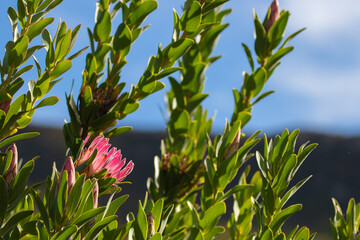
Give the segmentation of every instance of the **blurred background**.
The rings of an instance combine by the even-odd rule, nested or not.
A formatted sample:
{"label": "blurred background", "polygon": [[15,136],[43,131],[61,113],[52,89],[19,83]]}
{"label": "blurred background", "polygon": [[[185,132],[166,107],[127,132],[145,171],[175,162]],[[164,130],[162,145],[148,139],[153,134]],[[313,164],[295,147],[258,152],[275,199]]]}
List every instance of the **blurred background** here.
{"label": "blurred background", "polygon": [[[304,27],[308,28],[291,42],[296,49],[284,58],[283,63],[272,76],[264,89],[277,91],[254,107],[252,120],[247,126],[244,132],[249,133],[259,129],[271,136],[281,133],[285,128],[292,130],[298,128],[304,133],[298,143],[309,140],[320,144],[303,166],[299,178],[303,176],[314,175],[313,179],[298,193],[295,202],[304,202],[304,208],[293,222],[312,227],[312,231],[330,232],[328,218],[334,216],[330,197],[336,197],[344,208],[351,195],[359,200],[360,177],[356,173],[360,166],[360,108],[358,104],[360,100],[360,33],[358,25],[360,21],[360,2],[356,0],[337,1],[333,0],[291,0],[283,1],[279,0],[281,9],[290,10],[291,14],[287,30],[288,35]],[[217,113],[213,129],[214,134],[222,131],[226,118],[230,118],[233,110],[232,88],[240,88],[242,79],[242,71],[251,71],[240,43],[253,47],[253,8],[263,19],[271,0],[231,0],[224,7],[234,10],[225,20],[231,24],[223,33],[214,54],[224,56],[207,71],[207,80],[204,92],[211,95],[205,100],[204,107],[208,108],[210,115]],[[159,154],[160,139],[164,137],[165,121],[161,113],[161,109],[165,110],[163,90],[140,102],[140,109],[118,124],[134,126],[134,132],[114,139],[113,145],[123,149],[124,156],[135,161],[136,166],[131,178],[134,184],[123,188],[131,192],[136,188],[140,192],[132,195],[134,202],[143,198],[146,178],[152,175],[152,160],[154,155]],[[64,79],[52,90],[52,94],[60,97],[59,103],[55,107],[41,109],[36,112],[32,126],[44,126],[40,130],[42,136],[33,140],[26,141],[19,147],[25,160],[41,154],[37,167],[46,175],[50,170],[52,161],[58,161],[58,167],[62,165],[65,149],[60,130],[65,120],[69,120],[67,112],[64,92],[69,93],[74,80],[74,91],[77,92],[81,83],[81,74],[86,53],[73,61],[73,68],[66,74]],[[171,41],[173,19],[172,8],[181,13],[182,0],[158,0],[160,6],[144,23],[152,26],[142,34],[133,46],[127,59],[128,63],[122,73],[122,80],[127,83],[126,89],[137,82],[145,68],[150,55],[156,55],[158,43],[165,45]],[[54,36],[59,19],[67,22],[69,27],[73,28],[79,24],[83,26],[73,49],[77,51],[88,44],[86,27],[93,28],[94,22],[95,0],[84,0],[70,1],[66,0],[50,14],[56,19],[49,29]],[[0,22],[3,31],[0,37],[0,45],[4,46],[11,38],[10,26],[6,13],[7,8],[15,5],[15,1],[1,1]],[[33,70],[34,75],[29,74],[24,77],[29,80],[36,77]],[[0,56],[4,55],[4,48],[0,48]],[[46,141],[47,136],[55,140],[51,142]],[[36,174],[33,180],[39,180],[40,175]],[[164,80],[168,88],[168,81]]]}

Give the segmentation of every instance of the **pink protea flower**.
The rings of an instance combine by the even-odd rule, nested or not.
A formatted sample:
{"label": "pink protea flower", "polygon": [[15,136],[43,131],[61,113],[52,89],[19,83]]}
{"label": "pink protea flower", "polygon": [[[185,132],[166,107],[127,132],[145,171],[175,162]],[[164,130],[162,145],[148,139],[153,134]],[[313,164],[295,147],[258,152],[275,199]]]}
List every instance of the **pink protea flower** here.
{"label": "pink protea flower", "polygon": [[10,187],[15,178],[15,177],[17,174],[18,157],[18,153],[17,148],[15,144],[13,144],[7,149],[6,153],[6,157],[8,155],[11,150],[12,153],[12,157],[10,165],[6,172],[5,171],[4,176],[5,182],[6,182],[8,187]]}
{"label": "pink protea flower", "polygon": [[58,182],[57,190],[56,193],[58,191],[61,183],[63,174],[65,170],[67,171],[68,179],[68,191],[69,193],[75,183],[75,169],[72,158],[70,157],[68,157],[64,163],[62,170],[61,169],[60,176]]}
{"label": "pink protea flower", "polygon": [[265,25],[265,29],[267,33],[268,32],[272,26],[280,16],[280,11],[279,4],[278,0],[274,0],[271,5],[270,8],[270,15],[268,20]]}
{"label": "pink protea flower", "polygon": [[77,167],[78,166],[88,160],[95,150],[96,148],[97,152],[95,158],[88,168],[82,171],[89,177],[105,169],[107,170],[105,177],[111,177],[116,179],[115,185],[119,183],[128,175],[133,171],[134,164],[131,160],[125,167],[126,158],[122,159],[121,150],[117,150],[115,147],[111,148],[111,144],[108,143],[109,139],[101,135],[97,136],[92,142],[88,148],[84,148],[89,139],[91,135],[88,135],[85,140],[76,163]]}

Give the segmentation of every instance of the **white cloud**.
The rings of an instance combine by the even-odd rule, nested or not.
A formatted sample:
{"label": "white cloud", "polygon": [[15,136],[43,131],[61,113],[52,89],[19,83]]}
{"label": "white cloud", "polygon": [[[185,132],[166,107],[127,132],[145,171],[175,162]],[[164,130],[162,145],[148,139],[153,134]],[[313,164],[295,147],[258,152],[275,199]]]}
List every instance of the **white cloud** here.
{"label": "white cloud", "polygon": [[358,105],[360,101],[360,77],[360,70],[356,69],[344,71],[334,68],[329,68],[325,69],[305,64],[299,64],[302,66],[289,66],[285,71],[281,71],[281,83],[277,87],[292,94],[299,99],[306,99],[312,104],[305,111],[311,111],[312,119],[319,123],[330,124],[334,124],[340,121],[344,123],[354,124],[360,120],[360,109]]}
{"label": "white cloud", "polygon": [[346,0],[342,1],[334,0],[304,0],[300,1],[283,1],[282,8],[289,9],[292,14],[291,21],[294,22],[293,26],[307,26],[313,41],[315,37],[323,39],[329,36],[333,36],[341,34],[352,35],[356,33],[359,37],[358,24],[360,17],[359,11],[360,7],[360,1],[356,0]]}

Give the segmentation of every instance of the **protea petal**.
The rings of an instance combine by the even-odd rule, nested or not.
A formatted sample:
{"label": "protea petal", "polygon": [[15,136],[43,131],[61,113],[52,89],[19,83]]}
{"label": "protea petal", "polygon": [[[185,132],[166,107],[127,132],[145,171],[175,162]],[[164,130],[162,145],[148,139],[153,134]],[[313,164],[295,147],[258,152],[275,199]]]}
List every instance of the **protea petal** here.
{"label": "protea petal", "polygon": [[70,157],[68,157],[64,163],[63,167],[60,173],[60,177],[58,181],[58,189],[61,182],[64,171],[67,171],[68,179],[68,183],[67,181],[68,187],[68,191],[69,193],[75,183],[75,169],[72,158]]}
{"label": "protea petal", "polygon": [[109,173],[112,174],[114,173],[115,174],[117,173],[122,169],[126,162],[126,158],[125,158],[121,160],[121,158],[116,158],[111,161],[112,164],[117,164],[113,166],[112,167],[108,166],[107,167]]}
{"label": "protea petal", "polygon": [[114,176],[111,176],[117,179],[116,183],[120,183],[121,181],[125,179],[125,177],[131,173],[134,167],[134,165],[132,161],[130,161],[124,169],[123,169]]}

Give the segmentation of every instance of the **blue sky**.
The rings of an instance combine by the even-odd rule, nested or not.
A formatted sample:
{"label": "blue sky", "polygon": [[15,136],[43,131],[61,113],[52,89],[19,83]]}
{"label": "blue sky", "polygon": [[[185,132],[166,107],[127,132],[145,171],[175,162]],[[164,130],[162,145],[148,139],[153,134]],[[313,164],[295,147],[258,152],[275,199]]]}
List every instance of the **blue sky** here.
{"label": "blue sky", "polygon": [[[291,43],[296,47],[294,51],[288,55],[272,77],[264,90],[275,90],[275,93],[255,106],[252,120],[245,130],[249,132],[259,129],[269,133],[278,133],[285,128],[293,129],[298,128],[304,131],[313,131],[338,135],[360,135],[360,78],[360,33],[358,25],[360,21],[360,2],[356,0],[337,1],[333,0],[285,0],[279,0],[281,9],[290,10],[291,14],[287,31],[287,35],[303,27],[308,28]],[[214,129],[217,133],[223,129],[225,118],[230,118],[233,110],[232,88],[240,88],[242,79],[242,71],[249,71],[249,67],[241,46],[242,41],[251,47],[253,43],[253,32],[252,9],[255,8],[259,16],[263,17],[271,1],[259,0],[231,0],[225,6],[234,10],[225,20],[231,24],[223,33],[214,55],[225,55],[206,72],[207,80],[205,90],[211,96],[203,103],[211,115],[216,112]],[[129,61],[122,74],[122,78],[127,84],[136,83],[144,70],[149,56],[156,53],[158,43],[168,44],[171,38],[172,24],[172,7],[181,12],[182,0],[159,0],[159,7],[147,20],[144,24],[151,24],[150,28],[144,32],[132,47],[131,52],[127,59]],[[93,27],[95,6],[95,0],[78,0],[74,1],[64,0],[63,4],[50,14],[56,19],[50,30],[54,35],[60,17],[73,29],[77,24],[82,24],[82,30],[73,50],[78,50],[88,44],[86,26]],[[84,64],[84,55],[73,61],[73,67],[58,86],[51,93],[60,97],[60,101],[56,106],[37,110],[33,123],[61,127],[65,119],[69,119],[65,103],[64,92],[70,92],[72,80],[75,79],[75,89],[77,93],[81,80],[81,74]],[[161,91],[142,101],[139,110],[119,123],[119,125],[131,125],[136,130],[164,130],[165,124],[158,108],[164,108],[163,100],[165,91]],[[3,47],[11,37],[9,22],[6,15],[7,4],[14,5],[9,1],[1,1],[0,22],[2,29],[0,43]],[[28,74],[25,78],[32,79],[34,75]],[[164,79],[165,85],[169,85],[168,80]],[[4,52],[2,47],[0,54]]]}

